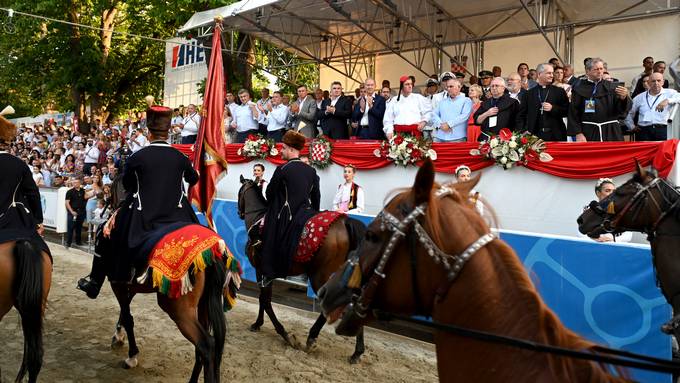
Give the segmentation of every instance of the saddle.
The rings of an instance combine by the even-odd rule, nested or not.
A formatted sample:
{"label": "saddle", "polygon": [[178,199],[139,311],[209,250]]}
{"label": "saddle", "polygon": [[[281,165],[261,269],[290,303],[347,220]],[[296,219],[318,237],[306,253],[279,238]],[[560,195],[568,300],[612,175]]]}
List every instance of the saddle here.
{"label": "saddle", "polygon": [[334,211],[322,211],[310,218],[306,223],[301,234],[298,246],[293,258],[293,261],[297,263],[305,263],[311,260],[313,256],[323,244],[330,227],[338,218],[345,216],[345,213]]}

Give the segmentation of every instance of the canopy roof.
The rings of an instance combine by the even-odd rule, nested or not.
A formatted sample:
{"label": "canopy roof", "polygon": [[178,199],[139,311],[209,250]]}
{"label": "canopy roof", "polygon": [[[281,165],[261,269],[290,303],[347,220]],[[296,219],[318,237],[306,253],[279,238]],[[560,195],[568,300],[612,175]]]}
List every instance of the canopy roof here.
{"label": "canopy roof", "polygon": [[603,1],[581,0],[501,0],[468,2],[448,0],[244,0],[231,5],[197,13],[181,28],[180,32],[199,29],[199,36],[211,33],[214,18],[222,15],[226,31],[233,30],[244,32],[320,64],[332,65],[339,72],[350,78],[361,77],[360,71],[368,71],[376,55],[395,54],[419,69],[426,60],[455,62],[455,51],[467,45],[471,47],[484,41],[541,33],[557,56],[568,62],[572,61],[574,35],[601,24],[626,21],[680,13],[680,0],[619,0]]}

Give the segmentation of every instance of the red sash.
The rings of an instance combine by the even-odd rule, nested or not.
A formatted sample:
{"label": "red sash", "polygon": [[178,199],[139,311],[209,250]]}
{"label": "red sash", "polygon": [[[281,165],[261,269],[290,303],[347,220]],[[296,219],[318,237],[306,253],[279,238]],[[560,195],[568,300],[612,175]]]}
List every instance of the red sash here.
{"label": "red sash", "polygon": [[396,133],[407,133],[412,135],[418,138],[422,138],[422,133],[418,128],[418,124],[402,125],[394,124],[393,126],[395,134]]}

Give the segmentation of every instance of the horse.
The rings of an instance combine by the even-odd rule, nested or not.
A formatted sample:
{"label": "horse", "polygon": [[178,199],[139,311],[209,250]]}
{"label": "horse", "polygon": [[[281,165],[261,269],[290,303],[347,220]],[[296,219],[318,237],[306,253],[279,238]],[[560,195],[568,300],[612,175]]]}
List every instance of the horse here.
{"label": "horse", "polygon": [[43,363],[43,321],[49,292],[51,287],[52,261],[49,254],[40,250],[33,242],[25,240],[0,243],[0,321],[11,308],[15,307],[20,314],[24,341],[24,350],[22,362],[16,378],[17,382],[22,381],[28,372],[28,382],[36,382]]}
{"label": "horse", "polygon": [[[189,382],[197,382],[201,371],[204,370],[204,382],[209,383],[220,381],[220,369],[226,334],[226,321],[223,310],[223,290],[226,278],[225,263],[215,260],[202,271],[196,271],[193,276],[193,290],[175,299],[160,292],[148,283],[142,284],[114,281],[109,282],[120,308],[119,318],[111,343],[112,348],[123,346],[126,336],[128,340],[128,357],[122,362],[125,369],[137,367],[139,351],[136,342],[136,336],[134,330],[134,319],[131,313],[130,305],[135,295],[156,293],[158,305],[175,323],[181,334],[195,346],[195,362]],[[123,200],[122,176],[118,175],[112,183],[112,206],[117,207]]]}
{"label": "horse", "polygon": [[[303,263],[294,262],[288,272],[290,276],[306,273],[310,280],[312,289],[316,292],[330,277],[333,272],[344,262],[349,251],[357,246],[357,240],[363,237],[365,226],[358,220],[348,217],[342,217],[335,221],[330,227],[323,244],[310,261]],[[259,223],[266,213],[267,203],[262,194],[262,190],[254,181],[240,176],[241,186],[238,193],[238,208],[239,218],[244,219],[248,232],[249,240],[246,246],[246,252],[250,262],[256,271],[258,281],[261,281],[260,266],[255,244],[260,240]],[[272,283],[265,286],[258,284],[260,288],[259,301],[259,312],[256,320],[250,327],[250,331],[259,331],[264,322],[264,313],[266,312],[276,331],[286,343],[294,348],[298,348],[298,344],[278,320],[275,314],[271,303],[272,293]],[[326,317],[321,313],[308,334],[305,348],[308,352],[313,349],[319,334],[326,322]],[[355,350],[349,359],[350,363],[357,363],[365,350],[363,332],[362,328],[357,331]]]}
{"label": "horse", "polygon": [[350,258],[319,291],[322,310],[332,324],[342,317],[336,328],[336,333],[349,336],[376,316],[375,310],[392,313],[429,316],[437,326],[434,335],[439,381],[444,382],[503,382],[507,381],[546,382],[609,382],[626,380],[611,375],[595,362],[560,357],[553,354],[497,346],[469,337],[461,337],[443,327],[449,325],[572,349],[590,351],[597,346],[567,329],[540,298],[520,261],[512,249],[492,233],[469,199],[469,193],[479,180],[480,175],[470,181],[441,187],[434,183],[434,166],[428,159],[419,169],[412,188],[400,191],[388,203],[367,229],[364,239]]}
{"label": "horse", "polygon": [[595,238],[604,233],[619,233],[625,231],[637,231],[647,234],[651,246],[652,260],[658,282],[664,296],[673,309],[674,317],[668,322],[661,326],[662,331],[680,340],[680,279],[680,264],[677,260],[677,250],[680,246],[680,192],[671,184],[644,169],[636,161],[636,172],[631,179],[619,187],[609,196],[600,202],[592,201],[577,219],[580,232]]}

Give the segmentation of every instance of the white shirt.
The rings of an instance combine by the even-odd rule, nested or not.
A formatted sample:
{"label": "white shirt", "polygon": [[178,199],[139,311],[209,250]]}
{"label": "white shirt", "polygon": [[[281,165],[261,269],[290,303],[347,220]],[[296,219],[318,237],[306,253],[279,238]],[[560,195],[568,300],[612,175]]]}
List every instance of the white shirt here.
{"label": "white shirt", "polygon": [[289,111],[288,107],[282,104],[276,105],[278,106],[273,106],[272,110],[266,115],[265,119],[267,126],[267,131],[271,132],[279,130],[285,128],[288,117]]}
{"label": "white shirt", "polygon": [[365,205],[365,200],[363,188],[359,187],[357,189],[357,197],[356,208],[346,210],[348,205],[350,201],[350,196],[352,187],[352,183],[346,183],[339,185],[338,190],[334,198],[333,205],[333,210],[342,210],[348,213],[362,213],[364,209]]}
{"label": "white shirt", "polygon": [[421,95],[416,93],[411,93],[407,98],[402,94],[398,101],[395,96],[387,106],[383,121],[384,127],[383,129],[386,134],[392,134],[394,131],[394,125],[409,125],[418,124],[423,121],[429,121],[431,113],[431,105],[430,101]]}
{"label": "white shirt", "polygon": [[181,116],[177,115],[179,116],[174,116],[171,121],[171,125],[178,125],[183,123],[184,119]]}
{"label": "white shirt", "polygon": [[149,145],[149,141],[147,139],[144,135],[140,135],[139,137],[135,137],[131,139],[128,141],[128,145],[131,151],[134,153],[138,151],[144,147]]}
{"label": "white shirt", "polygon": [[[638,94],[633,100],[632,107],[625,120],[626,126],[632,130],[635,126],[633,119],[636,113],[639,112],[638,121],[638,126],[649,126],[656,124],[666,125],[669,117],[670,109],[672,104],[680,103],[680,93],[672,89],[662,89],[658,95],[651,95],[648,91]],[[666,99],[670,102],[668,104],[661,113],[656,110],[657,106]]]}
{"label": "white shirt", "polygon": [[96,144],[93,144],[93,145],[86,149],[85,152],[85,157],[84,162],[87,163],[97,163],[99,158],[100,152]]}
{"label": "white shirt", "polygon": [[251,130],[257,130],[258,128],[257,118],[253,116],[251,109],[251,105],[255,105],[251,100],[248,103],[237,106],[234,110],[233,118],[236,124],[236,132],[245,132]]}
{"label": "white shirt", "polygon": [[[365,109],[361,119],[359,125],[364,126],[368,126],[369,124],[368,113],[370,109],[368,102],[366,102],[365,105]],[[370,97],[374,100],[375,100],[375,95],[371,95]],[[363,99],[366,100],[366,96],[363,97]]]}
{"label": "white shirt", "polygon": [[181,132],[182,137],[194,135],[198,134],[201,118],[197,113],[188,116],[184,118],[183,122],[184,126]]}

